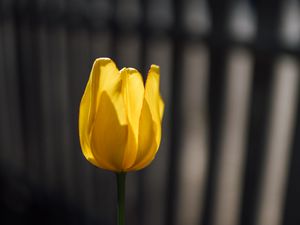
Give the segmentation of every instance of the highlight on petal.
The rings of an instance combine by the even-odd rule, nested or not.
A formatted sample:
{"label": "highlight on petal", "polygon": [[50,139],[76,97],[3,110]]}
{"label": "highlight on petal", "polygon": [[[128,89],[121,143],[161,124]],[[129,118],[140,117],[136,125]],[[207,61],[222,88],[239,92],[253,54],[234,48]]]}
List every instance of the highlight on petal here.
{"label": "highlight on petal", "polygon": [[[118,101],[118,94],[120,94],[121,93],[122,83],[120,72],[113,61],[111,59],[107,58],[98,58],[94,63],[91,73],[92,79],[92,102],[97,104],[94,105],[96,112],[99,108],[99,101],[103,92],[106,91],[109,96],[114,100],[111,101]],[[127,120],[126,115],[122,114],[123,113],[118,113],[118,117],[120,121],[122,124],[126,124]]]}
{"label": "highlight on petal", "polygon": [[144,88],[143,79],[140,73],[136,69],[130,68],[124,68],[119,72],[121,72],[122,82],[122,93],[124,101],[125,108],[127,116],[128,126],[128,140],[124,156],[123,164],[123,168],[126,169],[132,166],[136,159],[138,144],[138,136],[139,120],[141,113],[142,106],[144,97]]}

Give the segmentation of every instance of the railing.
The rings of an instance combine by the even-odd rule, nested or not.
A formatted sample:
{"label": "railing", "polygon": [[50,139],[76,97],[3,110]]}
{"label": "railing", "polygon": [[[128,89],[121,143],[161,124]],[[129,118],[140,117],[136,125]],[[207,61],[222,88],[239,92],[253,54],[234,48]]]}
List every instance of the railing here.
{"label": "railing", "polygon": [[114,176],[110,173],[96,169],[85,161],[80,150],[77,125],[79,103],[94,59],[103,56],[112,57],[120,67],[129,66],[137,68],[145,75],[152,62],[161,66],[161,90],[166,103],[162,144],[157,158],[147,170],[128,175],[127,190],[127,223],[133,225],[183,225],[190,224],[213,225],[293,225],[300,224],[298,209],[300,184],[299,177],[300,154],[299,77],[300,35],[300,4],[298,0],[267,1],[167,0],[144,1],[132,0],[26,0],[22,1],[0,0],[0,164],[1,168],[0,185],[1,224],[114,224],[116,194]]}

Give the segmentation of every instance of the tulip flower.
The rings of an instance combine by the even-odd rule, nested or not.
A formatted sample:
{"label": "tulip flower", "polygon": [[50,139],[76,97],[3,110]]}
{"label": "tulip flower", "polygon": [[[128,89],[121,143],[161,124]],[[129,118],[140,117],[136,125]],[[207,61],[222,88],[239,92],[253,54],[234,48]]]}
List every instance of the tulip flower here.
{"label": "tulip flower", "polygon": [[145,85],[142,76],[136,69],[130,68],[124,68],[119,70],[111,59],[107,58],[97,58],[94,63],[81,101],[79,113],[79,132],[80,142],[83,154],[88,161],[97,167],[116,172],[118,180],[118,188],[119,195],[122,199],[122,186],[125,182],[125,173],[129,171],[134,171],[142,169],[149,165],[155,157],[161,141],[161,126],[164,108],[164,104],[159,91],[159,83],[160,77],[158,65],[151,65]]}
{"label": "tulip flower", "polygon": [[107,58],[100,58],[95,60],[80,106],[79,121],[79,131],[80,141],[83,153],[87,160],[96,166],[105,169],[117,172],[125,172],[139,170],[149,165],[156,155],[161,139],[161,122],[163,114],[164,106],[159,90],[159,67],[155,65],[151,66],[145,86],[141,75],[136,69],[130,68],[123,68],[120,72],[112,60]]}

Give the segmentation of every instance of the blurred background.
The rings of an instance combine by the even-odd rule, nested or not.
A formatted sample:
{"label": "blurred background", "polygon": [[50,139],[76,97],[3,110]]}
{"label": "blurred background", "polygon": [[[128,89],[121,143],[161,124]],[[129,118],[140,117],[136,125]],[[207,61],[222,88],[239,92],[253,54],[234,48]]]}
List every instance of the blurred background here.
{"label": "blurred background", "polygon": [[78,113],[79,105],[94,59],[98,57],[112,57],[120,69],[125,66],[138,68],[145,76],[151,64],[161,65],[161,92],[166,104],[161,147],[155,160],[147,169],[127,175],[127,225],[300,225],[299,203],[300,199],[300,85],[299,59],[300,55],[300,0],[294,0],[184,0],[154,0],[150,1],[126,0],[0,0],[0,206],[1,212],[0,223],[4,225],[27,224],[63,225],[67,224],[84,225],[116,225],[116,192],[115,177],[113,173],[97,169],[87,162],[82,155],[78,138]]}

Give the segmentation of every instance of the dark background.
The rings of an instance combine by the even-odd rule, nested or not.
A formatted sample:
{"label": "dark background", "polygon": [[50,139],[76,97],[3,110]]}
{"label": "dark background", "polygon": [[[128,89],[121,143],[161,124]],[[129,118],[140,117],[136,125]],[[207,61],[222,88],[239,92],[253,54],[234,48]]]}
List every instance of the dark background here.
{"label": "dark background", "polygon": [[161,147],[155,160],[147,169],[127,175],[127,225],[295,225],[300,224],[299,204],[300,200],[300,75],[299,71],[300,41],[300,2],[296,0],[269,0],[261,1],[239,0],[172,0],[138,1],[134,0],[0,0],[0,223],[4,225],[64,224],[107,225],[116,224],[116,190],[114,174],[94,167],[85,160],[80,149],[78,137],[78,115],[79,103],[85,87],[93,61],[98,57],[112,57],[119,67],[135,67],[145,76],[151,64],[161,65],[161,90],[166,106]]}

